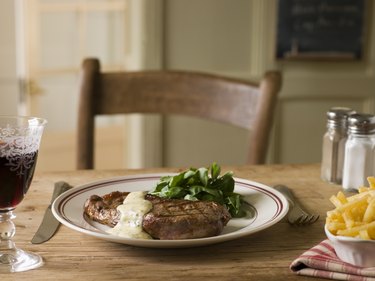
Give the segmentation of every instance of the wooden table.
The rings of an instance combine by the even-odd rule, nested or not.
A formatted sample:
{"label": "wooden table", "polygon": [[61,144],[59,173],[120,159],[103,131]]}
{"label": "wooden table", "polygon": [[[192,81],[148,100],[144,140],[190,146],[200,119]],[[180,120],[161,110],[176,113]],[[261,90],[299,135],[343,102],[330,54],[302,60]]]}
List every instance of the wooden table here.
{"label": "wooden table", "polygon": [[326,211],[333,208],[328,198],[339,190],[341,186],[331,185],[320,180],[320,165],[316,164],[288,165],[221,167],[223,171],[232,170],[237,177],[253,180],[272,186],[281,183],[289,186],[307,209],[312,209],[320,214],[320,220],[313,225],[302,227],[292,226],[283,220],[270,228],[244,238],[219,244],[195,248],[179,249],[158,249],[142,248],[109,242],[91,237],[61,226],[53,238],[44,244],[32,245],[30,241],[41,222],[45,210],[50,202],[53,186],[56,181],[64,180],[75,186],[100,179],[132,174],[162,172],[177,172],[183,169],[159,169],[104,171],[81,171],[37,173],[25,199],[16,210],[16,219],[17,233],[14,240],[20,248],[38,253],[43,256],[45,263],[43,267],[30,271],[18,273],[0,273],[1,280],[107,280],[253,280],[314,280],[313,278],[298,276],[291,272],[289,268],[290,263],[306,250],[325,239],[323,227]]}

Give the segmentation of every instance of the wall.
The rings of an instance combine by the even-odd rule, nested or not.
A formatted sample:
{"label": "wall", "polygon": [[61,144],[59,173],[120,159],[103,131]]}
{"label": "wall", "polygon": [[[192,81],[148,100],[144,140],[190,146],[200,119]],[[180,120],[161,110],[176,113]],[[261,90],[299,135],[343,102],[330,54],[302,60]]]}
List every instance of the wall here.
{"label": "wall", "polygon": [[16,47],[15,26],[14,13],[15,5],[13,0],[0,1],[0,62],[0,114],[5,115],[12,115],[17,114],[19,96],[18,95],[18,85],[16,71]]}
{"label": "wall", "polygon": [[[367,39],[365,43],[365,60],[357,62],[276,61],[275,54],[277,0],[239,0],[234,3],[230,0],[166,0],[165,5],[165,67],[169,69],[186,69],[208,71],[251,80],[258,79],[266,69],[278,69],[282,71],[284,79],[283,89],[280,95],[272,141],[269,153],[268,161],[278,163],[292,163],[319,162],[321,157],[321,138],[325,129],[325,112],[332,106],[349,106],[359,111],[375,113],[374,45],[374,4],[368,10]],[[244,145],[246,136],[245,132],[210,123],[204,124],[198,121],[185,118],[168,118],[165,122],[165,166],[186,165],[202,165],[214,160],[225,164],[240,163],[244,161]],[[186,131],[187,126],[194,128],[194,133]],[[226,140],[220,147],[218,140]],[[210,134],[211,138],[203,137]]]}

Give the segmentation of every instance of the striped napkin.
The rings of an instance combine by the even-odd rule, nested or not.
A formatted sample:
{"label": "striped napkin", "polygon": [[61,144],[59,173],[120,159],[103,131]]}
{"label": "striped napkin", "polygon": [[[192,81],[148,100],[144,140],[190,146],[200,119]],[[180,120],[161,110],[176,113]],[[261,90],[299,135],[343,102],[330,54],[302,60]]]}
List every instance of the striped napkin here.
{"label": "striped napkin", "polygon": [[370,281],[371,280],[375,281],[375,267],[367,268],[360,267],[349,264],[342,261],[338,258],[330,241],[327,239],[305,252],[290,264],[290,268],[292,271],[299,275],[311,276],[329,279],[340,280]]}

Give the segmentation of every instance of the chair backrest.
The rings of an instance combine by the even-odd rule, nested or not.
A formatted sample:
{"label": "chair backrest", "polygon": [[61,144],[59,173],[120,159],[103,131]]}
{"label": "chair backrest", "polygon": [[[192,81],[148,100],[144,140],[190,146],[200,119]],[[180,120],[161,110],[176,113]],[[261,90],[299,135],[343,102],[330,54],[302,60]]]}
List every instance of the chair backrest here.
{"label": "chair backrest", "polygon": [[259,84],[209,74],[187,71],[149,71],[127,72],[101,72],[99,59],[89,58],[83,61],[81,73],[78,125],[77,164],[77,169],[94,169],[94,119],[96,115],[140,113],[176,114],[204,118],[218,121],[244,128],[252,131],[250,135],[247,164],[261,164],[265,163],[270,133],[272,126],[277,97],[281,87],[281,74],[276,71],[266,72]]}

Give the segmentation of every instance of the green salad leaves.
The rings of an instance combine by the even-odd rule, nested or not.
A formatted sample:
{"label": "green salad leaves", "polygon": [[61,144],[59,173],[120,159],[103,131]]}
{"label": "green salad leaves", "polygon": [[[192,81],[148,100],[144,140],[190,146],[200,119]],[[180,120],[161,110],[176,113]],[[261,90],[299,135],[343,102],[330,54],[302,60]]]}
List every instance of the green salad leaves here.
{"label": "green salad leaves", "polygon": [[163,198],[176,199],[197,200],[208,201],[213,201],[226,206],[232,217],[241,217],[245,214],[242,208],[242,196],[239,194],[234,192],[234,187],[235,183],[232,172],[228,172],[221,176],[220,177],[221,170],[220,166],[214,163],[208,168],[191,168],[181,173],[174,176],[167,176],[161,177],[154,190],[149,193]]}

